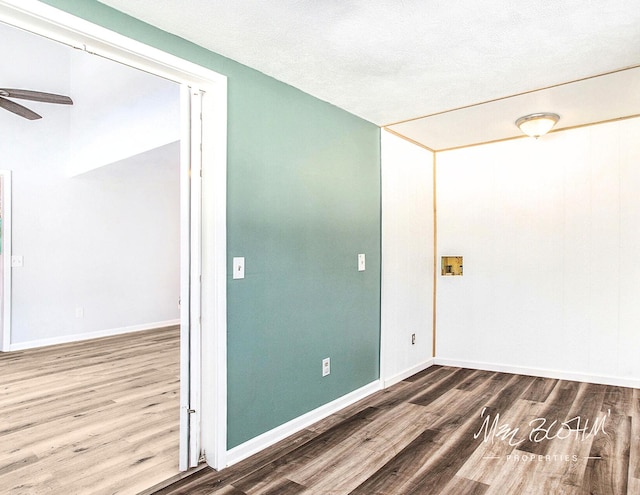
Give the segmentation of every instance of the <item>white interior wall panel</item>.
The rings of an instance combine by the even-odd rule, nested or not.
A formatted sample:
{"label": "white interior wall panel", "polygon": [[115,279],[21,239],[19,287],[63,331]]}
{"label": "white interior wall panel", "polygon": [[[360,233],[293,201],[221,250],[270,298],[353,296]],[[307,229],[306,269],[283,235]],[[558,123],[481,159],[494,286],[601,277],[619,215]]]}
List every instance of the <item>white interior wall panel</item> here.
{"label": "white interior wall panel", "polygon": [[[433,271],[433,154],[383,130],[382,137],[382,287],[381,329],[382,333],[382,379],[392,382],[426,365],[432,357]],[[411,343],[411,336],[416,333],[415,345]]]}
{"label": "white interior wall panel", "polygon": [[640,302],[640,263],[638,259],[640,249],[640,118],[626,124],[620,126],[619,141],[625,144],[620,147],[620,175],[622,179],[619,184],[621,204],[619,229],[620,233],[620,250],[619,265],[620,281],[619,286],[620,308],[619,319],[620,331],[619,359],[620,375],[640,378]]}
{"label": "white interior wall panel", "polygon": [[640,139],[640,118],[551,134],[539,140],[522,139],[437,154],[438,228],[438,255],[464,255],[463,277],[438,277],[437,310],[437,357],[446,360],[532,370],[626,380],[640,380],[638,327],[640,322],[640,270],[634,266],[636,253],[640,252]]}

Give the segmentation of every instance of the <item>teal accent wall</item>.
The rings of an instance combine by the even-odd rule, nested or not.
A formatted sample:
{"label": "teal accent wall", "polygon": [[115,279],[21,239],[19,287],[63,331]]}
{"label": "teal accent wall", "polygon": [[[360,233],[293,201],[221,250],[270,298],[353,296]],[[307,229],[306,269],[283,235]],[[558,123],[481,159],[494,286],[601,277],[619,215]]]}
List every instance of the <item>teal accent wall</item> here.
{"label": "teal accent wall", "polygon": [[[246,257],[245,280],[228,280],[228,448],[235,446],[378,379],[379,374],[381,226],[380,167],[380,128],[263,74],[123,14],[92,0],[45,0],[49,4],[127,36],[209,68],[228,77],[228,162],[227,205],[228,273],[234,256]],[[321,377],[321,362],[324,357],[331,357],[331,375]],[[357,253],[366,253],[367,271],[357,272]]]}

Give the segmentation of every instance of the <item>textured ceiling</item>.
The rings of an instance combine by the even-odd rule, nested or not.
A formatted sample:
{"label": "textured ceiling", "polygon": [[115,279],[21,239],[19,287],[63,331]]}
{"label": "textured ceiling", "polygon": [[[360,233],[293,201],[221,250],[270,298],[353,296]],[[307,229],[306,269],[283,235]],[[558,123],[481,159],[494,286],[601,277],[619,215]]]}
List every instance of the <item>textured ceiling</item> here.
{"label": "textured ceiling", "polygon": [[167,31],[254,68],[379,125],[385,125],[509,96],[640,64],[640,8],[637,0],[532,0],[525,2],[506,0],[461,0],[454,2],[442,0],[271,0],[101,0],[106,4]]}

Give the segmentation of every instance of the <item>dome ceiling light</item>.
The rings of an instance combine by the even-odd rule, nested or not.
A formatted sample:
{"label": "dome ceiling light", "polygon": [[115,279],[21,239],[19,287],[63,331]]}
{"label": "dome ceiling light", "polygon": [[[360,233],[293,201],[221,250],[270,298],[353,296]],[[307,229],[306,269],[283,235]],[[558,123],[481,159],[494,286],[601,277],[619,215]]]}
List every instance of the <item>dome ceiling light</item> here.
{"label": "dome ceiling light", "polygon": [[559,115],[554,113],[535,113],[521,117],[515,122],[516,126],[520,128],[521,131],[529,136],[536,138],[536,139],[548,133],[560,119]]}

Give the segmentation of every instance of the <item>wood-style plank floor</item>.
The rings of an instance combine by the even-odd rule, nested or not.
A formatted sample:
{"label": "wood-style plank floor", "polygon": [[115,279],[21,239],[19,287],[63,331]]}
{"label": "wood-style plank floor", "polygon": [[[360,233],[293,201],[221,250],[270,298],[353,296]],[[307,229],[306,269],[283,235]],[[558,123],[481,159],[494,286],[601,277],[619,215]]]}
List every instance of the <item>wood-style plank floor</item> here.
{"label": "wood-style plank floor", "polygon": [[447,367],[434,366],[384,391],[378,393],[238,464],[219,472],[206,468],[154,493],[158,495],[391,495],[396,494],[413,495],[445,494],[456,495],[535,495],[640,494],[640,391],[635,389]]}
{"label": "wood-style plank floor", "polygon": [[0,354],[0,494],[35,494],[70,495],[135,494],[178,473],[179,385],[179,328],[173,327],[81,342]]}

